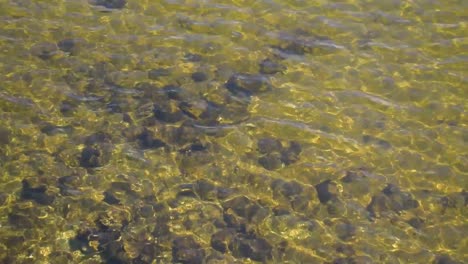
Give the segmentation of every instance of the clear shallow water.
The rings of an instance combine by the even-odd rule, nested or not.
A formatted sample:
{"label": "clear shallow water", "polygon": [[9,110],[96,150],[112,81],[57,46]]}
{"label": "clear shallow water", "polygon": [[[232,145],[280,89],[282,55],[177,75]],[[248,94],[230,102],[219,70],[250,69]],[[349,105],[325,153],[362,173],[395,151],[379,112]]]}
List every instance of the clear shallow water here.
{"label": "clear shallow water", "polygon": [[0,259],[6,263],[235,263],[263,262],[282,263],[450,263],[465,262],[467,245],[467,117],[467,4],[463,1],[165,1],[130,1],[122,8],[106,9],[84,1],[0,1],[0,76],[0,166]]}

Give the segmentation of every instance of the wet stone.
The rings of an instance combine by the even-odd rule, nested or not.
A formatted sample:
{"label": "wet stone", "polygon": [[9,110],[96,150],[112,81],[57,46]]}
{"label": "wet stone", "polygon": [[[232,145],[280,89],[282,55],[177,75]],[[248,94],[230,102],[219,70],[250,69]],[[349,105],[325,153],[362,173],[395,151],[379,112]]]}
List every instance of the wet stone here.
{"label": "wet stone", "polygon": [[111,141],[111,136],[108,134],[104,132],[97,132],[90,135],[85,138],[85,145],[90,146],[95,144],[106,143],[110,143]]}
{"label": "wet stone", "polygon": [[268,137],[260,139],[257,143],[257,148],[260,153],[265,154],[276,152],[280,153],[283,148],[282,144],[280,140]]}
{"label": "wet stone", "polygon": [[343,240],[349,240],[356,236],[356,227],[350,223],[348,222],[344,222],[342,223],[338,223],[335,227],[335,231],[338,237]]}
{"label": "wet stone", "polygon": [[173,262],[177,263],[190,264],[199,264],[203,263],[205,255],[205,251],[195,240],[192,236],[181,236],[174,239],[172,245],[172,252]]}
{"label": "wet stone", "polygon": [[80,162],[80,166],[87,168],[94,168],[99,167],[103,165],[101,161],[101,152],[99,149],[92,147],[88,146],[83,149],[81,153]]}
{"label": "wet stone", "polygon": [[315,188],[317,192],[319,199],[322,204],[324,204],[333,199],[337,198],[338,191],[336,183],[335,183],[330,180],[326,180],[316,185]]}
{"label": "wet stone", "polygon": [[163,87],[162,90],[168,99],[180,101],[184,99],[183,93],[184,93],[183,89],[181,87],[174,85],[167,85]]}
{"label": "wet stone", "polygon": [[41,128],[41,132],[50,136],[53,136],[59,134],[68,134],[72,132],[73,131],[73,127],[69,125],[65,126],[60,126],[49,124],[47,124]]}
{"label": "wet stone", "polygon": [[202,179],[201,180],[197,180],[194,185],[193,188],[196,194],[203,200],[215,200],[217,196],[217,190],[216,186],[206,180]]}
{"label": "wet stone", "polygon": [[419,205],[418,201],[414,199],[410,193],[404,192],[399,189],[396,185],[392,184],[388,184],[379,194],[373,196],[371,201],[367,208],[372,217],[377,217],[384,213],[392,211],[396,213],[410,209],[417,208]]}
{"label": "wet stone", "polygon": [[159,139],[155,138],[155,137],[152,132],[146,129],[144,129],[144,131],[140,134],[137,137],[139,144],[143,149],[155,149],[168,146],[166,144],[166,143]]}
{"label": "wet stone", "polygon": [[299,195],[302,193],[303,189],[302,185],[299,183],[295,181],[286,182],[280,179],[276,179],[278,180],[274,180],[271,184],[271,187],[274,191],[279,193],[285,197],[290,198],[294,196]]}
{"label": "wet stone", "polygon": [[40,58],[44,60],[47,60],[51,58],[55,55],[57,54],[58,49],[56,43],[44,42],[43,43],[39,43],[32,46],[30,50],[31,54]]}
{"label": "wet stone", "polygon": [[233,74],[226,83],[226,88],[233,94],[237,96],[241,96],[248,97],[252,95],[268,91],[272,88],[268,78],[264,76],[260,75],[246,74]]}
{"label": "wet stone", "polygon": [[85,44],[85,40],[80,38],[70,38],[68,39],[64,39],[58,42],[57,45],[60,50],[70,53],[71,55],[75,55],[79,52],[81,47]]}
{"label": "wet stone", "polygon": [[417,229],[419,229],[423,227],[425,221],[422,219],[418,217],[414,217],[407,221],[408,224]]}
{"label": "wet stone", "polygon": [[298,161],[299,160],[299,156],[302,150],[301,146],[298,142],[292,141],[291,143],[290,141],[290,146],[286,149],[282,151],[281,152],[281,160],[285,165],[289,165]]}
{"label": "wet stone", "polygon": [[203,72],[194,72],[191,76],[192,80],[195,82],[202,82],[207,80],[208,78],[207,74],[206,74]]}
{"label": "wet stone", "polygon": [[184,119],[184,114],[180,110],[177,105],[170,101],[168,102],[161,102],[154,105],[153,113],[154,113],[155,118],[161,121],[168,123],[175,123],[180,121]]}
{"label": "wet stone", "polygon": [[107,243],[100,243],[98,248],[99,248],[101,252],[101,256],[105,261],[106,264],[126,264],[131,263],[125,251],[123,242],[121,241],[111,241]]}
{"label": "wet stone", "polygon": [[200,62],[202,60],[202,56],[198,54],[188,53],[187,54],[186,53],[184,57],[185,59],[186,60],[192,62]]}
{"label": "wet stone", "polygon": [[449,194],[441,199],[441,205],[445,208],[462,208],[467,206],[468,204],[468,192],[466,191],[461,191],[463,192]]}
{"label": "wet stone", "polygon": [[8,194],[3,192],[0,192],[0,206],[2,206],[6,204],[8,199]]}
{"label": "wet stone", "polygon": [[241,234],[237,234],[228,246],[234,257],[249,258],[252,260],[262,262],[271,259],[272,255],[272,247],[265,239],[261,238],[253,237]]}
{"label": "wet stone", "polygon": [[9,130],[5,128],[0,127],[0,146],[2,145],[6,145],[10,143],[11,138],[11,134]]}
{"label": "wet stone", "polygon": [[260,62],[259,67],[260,65],[260,73],[265,74],[273,74],[282,72],[286,70],[286,67],[270,59],[264,59],[264,60]]}
{"label": "wet stone", "polygon": [[102,194],[104,194],[104,197],[103,201],[111,205],[116,205],[121,204],[121,202],[113,193],[109,191],[106,191]]}
{"label": "wet stone", "polygon": [[278,169],[282,167],[282,163],[281,156],[279,153],[271,153],[264,156],[263,156],[258,159],[258,163],[266,169],[269,170],[274,170]]}
{"label": "wet stone", "polygon": [[446,255],[437,255],[432,263],[435,264],[462,264],[462,262],[458,262],[458,261],[452,259],[450,256]]}
{"label": "wet stone", "polygon": [[111,9],[120,9],[124,8],[126,4],[126,0],[91,0],[89,1],[91,5],[102,6]]}
{"label": "wet stone", "polygon": [[47,189],[48,188],[44,185],[37,187],[32,187],[29,182],[25,179],[22,182],[21,199],[30,200],[32,200],[42,205],[49,205],[53,203],[55,199],[55,197],[46,193]]}
{"label": "wet stone", "polygon": [[226,201],[222,204],[222,205],[225,210],[230,209],[231,209],[238,215],[242,217],[246,217],[249,209],[253,204],[253,203],[250,199],[245,196],[239,196]]}
{"label": "wet stone", "polygon": [[73,113],[77,107],[77,104],[72,102],[67,101],[63,101],[60,105],[60,111],[63,115],[68,116],[72,114],[74,114]]}
{"label": "wet stone", "polygon": [[83,193],[76,188],[78,187],[74,187],[78,181],[78,177],[76,176],[63,176],[58,179],[57,187],[58,186],[59,187],[61,195],[66,196],[70,196],[79,195]]}
{"label": "wet stone", "polygon": [[159,68],[157,69],[153,69],[148,71],[148,78],[154,80],[156,80],[162,77],[170,76],[171,72],[169,69],[165,68]]}
{"label": "wet stone", "polygon": [[236,233],[234,229],[227,228],[219,231],[215,233],[211,236],[211,244],[212,248],[220,252],[225,253],[227,252],[229,243],[232,239]]}

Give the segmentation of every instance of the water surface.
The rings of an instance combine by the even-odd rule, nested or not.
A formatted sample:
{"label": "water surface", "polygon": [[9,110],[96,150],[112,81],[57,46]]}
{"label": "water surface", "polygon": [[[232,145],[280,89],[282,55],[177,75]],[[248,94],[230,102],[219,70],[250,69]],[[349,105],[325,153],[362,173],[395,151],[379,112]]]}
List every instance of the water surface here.
{"label": "water surface", "polygon": [[462,263],[467,261],[468,133],[466,112],[468,72],[467,1],[314,1],[284,0],[192,1],[188,0],[146,1],[75,0],[63,1],[0,0],[0,263],[427,263]]}

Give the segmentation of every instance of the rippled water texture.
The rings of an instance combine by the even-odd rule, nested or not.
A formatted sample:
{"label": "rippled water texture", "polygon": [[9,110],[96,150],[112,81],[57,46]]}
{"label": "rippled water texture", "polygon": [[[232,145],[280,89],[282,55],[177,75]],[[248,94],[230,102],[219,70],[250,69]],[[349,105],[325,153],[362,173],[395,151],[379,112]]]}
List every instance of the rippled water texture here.
{"label": "rippled water texture", "polygon": [[204,0],[92,0],[43,1],[23,0],[0,0],[0,263],[404,263],[468,263],[467,184],[468,161],[467,144],[468,1],[398,1]]}

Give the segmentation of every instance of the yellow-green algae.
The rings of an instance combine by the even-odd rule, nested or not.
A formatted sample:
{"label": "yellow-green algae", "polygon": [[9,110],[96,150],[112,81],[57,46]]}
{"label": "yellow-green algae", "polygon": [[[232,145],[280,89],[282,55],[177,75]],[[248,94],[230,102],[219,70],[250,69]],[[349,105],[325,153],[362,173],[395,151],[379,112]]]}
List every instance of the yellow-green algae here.
{"label": "yellow-green algae", "polygon": [[[129,0],[124,9],[105,10],[84,1],[1,0],[0,5],[0,167],[0,260],[6,263],[101,263],[105,260],[96,252],[90,254],[74,249],[69,242],[83,228],[95,226],[98,217],[111,227],[120,221],[130,222],[121,237],[128,258],[138,257],[145,243],[157,243],[154,228],[164,221],[173,236],[161,242],[155,263],[173,262],[171,239],[178,236],[192,236],[205,252],[207,263],[217,263],[209,255],[216,255],[219,263],[250,263],[256,261],[227,253],[221,256],[210,245],[211,235],[217,231],[215,221],[223,218],[222,199],[176,198],[182,185],[204,179],[220,187],[234,190],[233,198],[243,196],[261,205],[266,214],[249,222],[248,229],[275,247],[269,263],[323,263],[354,260],[360,263],[437,263],[445,256],[460,263],[467,262],[467,197],[468,135],[466,111],[467,103],[468,42],[467,33],[468,1],[137,1]],[[122,131],[135,126],[122,121],[122,114],[109,111],[103,101],[110,100],[108,88],[99,86],[90,92],[86,67],[98,68],[99,63],[106,63],[104,73],[110,82],[121,86],[125,109],[137,124],[153,113],[132,96],[138,83],[147,82],[159,88],[169,84],[178,84],[195,97],[201,95],[222,105],[226,92],[225,83],[233,73],[257,73],[262,59],[280,57],[286,71],[271,76],[272,90],[252,97],[248,105],[248,119],[227,116],[216,129],[217,136],[203,134],[199,137],[209,145],[208,151],[195,155],[183,155],[177,148],[144,150],[123,136]],[[271,172],[258,164],[257,141],[264,137],[279,138],[285,146],[291,141],[298,141],[303,147],[299,161]],[[419,207],[397,213],[392,211],[376,218],[371,217],[366,207],[390,183],[411,194],[419,203]],[[112,156],[104,166],[90,170],[80,167],[79,157],[86,137],[97,132],[107,133],[112,139]],[[275,179],[299,182],[305,191],[305,207],[294,208],[294,203],[270,187]],[[34,55],[34,46],[41,43],[54,43],[71,38],[81,40],[75,55],[58,49],[49,60]],[[43,205],[21,197],[22,179],[28,179],[34,186],[47,185],[47,193],[55,196],[53,204]],[[328,179],[337,182],[338,203],[321,204],[313,186]],[[112,182],[127,182],[135,196],[121,190],[114,193],[122,204],[113,206],[101,201]],[[57,183],[59,177],[75,176],[75,195],[63,195]],[[47,124],[73,127],[72,132],[47,134],[40,130]],[[180,124],[163,124],[151,129],[168,142],[171,129]],[[142,207],[157,202],[166,206],[145,218],[139,216]],[[368,179],[363,183],[348,184],[340,180],[352,171]],[[148,80],[147,71],[160,68],[170,69],[171,75]],[[194,71],[203,71],[210,77],[208,82],[195,83],[189,78]],[[81,99],[70,114],[61,112],[61,103]],[[201,54],[202,61],[186,59],[191,54]],[[285,208],[290,214],[274,214],[275,208]],[[342,234],[348,223],[354,228],[350,235]]]}

